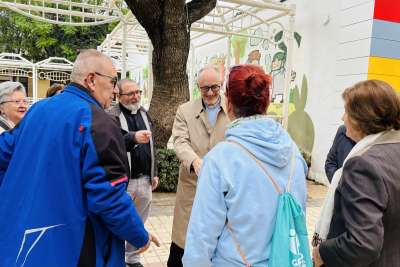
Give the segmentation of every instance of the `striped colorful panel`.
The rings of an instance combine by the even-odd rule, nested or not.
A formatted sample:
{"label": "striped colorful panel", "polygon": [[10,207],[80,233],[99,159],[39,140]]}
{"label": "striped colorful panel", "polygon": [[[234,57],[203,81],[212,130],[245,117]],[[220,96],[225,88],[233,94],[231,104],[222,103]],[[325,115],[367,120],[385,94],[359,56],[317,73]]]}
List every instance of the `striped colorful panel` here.
{"label": "striped colorful panel", "polygon": [[374,19],[378,19],[387,21],[400,23],[400,1],[398,0],[375,0]]}
{"label": "striped colorful panel", "polygon": [[373,26],[371,42],[371,47],[370,56],[379,57],[393,58],[400,59],[400,23],[396,23],[379,20],[373,20]]}
{"label": "striped colorful panel", "polygon": [[368,75],[368,79],[377,79],[382,80],[387,82],[393,86],[397,92],[400,92],[400,59],[395,59],[376,57],[370,57],[369,60]]}

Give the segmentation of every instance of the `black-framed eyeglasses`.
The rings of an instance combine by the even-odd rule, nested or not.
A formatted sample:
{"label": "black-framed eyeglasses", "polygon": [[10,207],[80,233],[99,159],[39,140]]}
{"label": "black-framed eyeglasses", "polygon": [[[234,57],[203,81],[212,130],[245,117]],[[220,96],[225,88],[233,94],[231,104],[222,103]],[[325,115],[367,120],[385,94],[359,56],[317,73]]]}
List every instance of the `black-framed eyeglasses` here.
{"label": "black-framed eyeglasses", "polygon": [[8,100],[0,102],[0,104],[9,103],[13,103],[17,105],[21,105],[23,104],[28,105],[29,103],[30,102],[26,99],[21,99],[19,100]]}
{"label": "black-framed eyeglasses", "polygon": [[109,78],[113,85],[113,87],[114,89],[118,81],[118,77],[117,76],[113,77],[108,75],[97,72],[93,72],[97,75],[104,77]]}
{"label": "black-framed eyeglasses", "polygon": [[221,85],[217,84],[213,84],[215,85],[205,86],[200,87],[200,89],[202,93],[206,93],[210,90],[212,90],[212,92],[217,92],[221,89]]}
{"label": "black-framed eyeglasses", "polygon": [[122,96],[126,96],[130,97],[136,95],[142,95],[143,91],[141,90],[136,90],[138,91],[134,91],[127,93],[121,93],[118,95]]}

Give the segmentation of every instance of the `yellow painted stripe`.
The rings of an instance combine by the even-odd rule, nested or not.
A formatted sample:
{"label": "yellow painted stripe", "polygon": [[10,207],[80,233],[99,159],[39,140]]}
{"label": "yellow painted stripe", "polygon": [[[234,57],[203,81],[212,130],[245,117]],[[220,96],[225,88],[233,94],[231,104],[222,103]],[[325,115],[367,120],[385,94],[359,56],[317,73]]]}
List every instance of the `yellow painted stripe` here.
{"label": "yellow painted stripe", "polygon": [[369,57],[368,75],[368,79],[375,79],[382,80],[387,82],[398,92],[400,92],[400,59],[394,59],[378,57]]}
{"label": "yellow painted stripe", "polygon": [[379,75],[396,76],[400,76],[400,59],[394,59],[378,57],[370,57],[369,60],[368,74]]}
{"label": "yellow painted stripe", "polygon": [[396,91],[396,92],[400,93],[400,76],[394,76],[382,75],[372,74],[368,74],[368,79],[373,79],[382,80],[390,84]]}

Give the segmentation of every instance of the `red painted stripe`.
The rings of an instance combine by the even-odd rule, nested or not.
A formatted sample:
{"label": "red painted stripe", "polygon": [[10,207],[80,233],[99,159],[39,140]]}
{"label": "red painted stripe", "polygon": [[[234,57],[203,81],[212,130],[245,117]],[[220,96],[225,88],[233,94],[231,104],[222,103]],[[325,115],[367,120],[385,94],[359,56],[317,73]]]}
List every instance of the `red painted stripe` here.
{"label": "red painted stripe", "polygon": [[374,19],[378,19],[387,21],[400,23],[400,1],[396,0],[375,0]]}
{"label": "red painted stripe", "polygon": [[114,186],[118,184],[122,183],[128,180],[128,178],[129,177],[125,176],[121,178],[112,182],[111,183],[112,186]]}

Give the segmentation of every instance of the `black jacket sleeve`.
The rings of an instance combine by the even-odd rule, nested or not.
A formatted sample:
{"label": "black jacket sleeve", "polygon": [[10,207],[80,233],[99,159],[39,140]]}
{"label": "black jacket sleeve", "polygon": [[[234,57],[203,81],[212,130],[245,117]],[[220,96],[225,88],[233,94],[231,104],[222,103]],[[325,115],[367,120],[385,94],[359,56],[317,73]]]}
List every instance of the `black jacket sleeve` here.
{"label": "black jacket sleeve", "polygon": [[343,134],[345,134],[345,130],[344,126],[340,126],[337,131],[332,145],[327,156],[327,158],[325,164],[325,170],[327,177],[330,183],[332,180],[333,176],[337,169],[341,168],[340,167],[338,163],[338,145],[340,145],[340,138],[341,140]]}
{"label": "black jacket sleeve", "polygon": [[384,230],[382,218],[388,202],[388,194],[383,180],[378,173],[378,167],[359,156],[349,159],[344,167],[342,177],[335,194],[335,210],[337,204],[340,205],[340,214],[343,218],[345,231],[334,238],[329,239],[321,244],[319,250],[321,257],[325,263],[325,267],[349,267],[368,266],[379,257],[383,245],[384,235]]}

